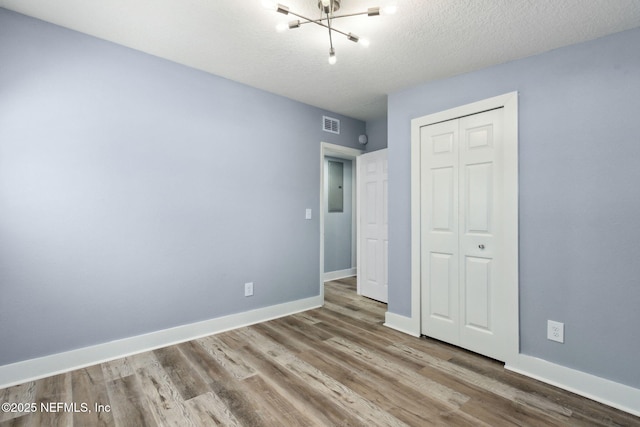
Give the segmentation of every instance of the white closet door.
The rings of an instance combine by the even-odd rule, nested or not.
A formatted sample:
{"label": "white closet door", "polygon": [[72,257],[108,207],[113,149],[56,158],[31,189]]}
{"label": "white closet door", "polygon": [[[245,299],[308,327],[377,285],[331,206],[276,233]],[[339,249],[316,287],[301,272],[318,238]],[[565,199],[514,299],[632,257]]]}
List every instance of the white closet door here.
{"label": "white closet door", "polygon": [[422,237],[422,333],[496,359],[504,360],[507,342],[505,325],[507,300],[504,284],[500,282],[501,248],[496,245],[500,240],[501,227],[502,199],[502,109],[498,109],[421,128],[421,183]]}
{"label": "white closet door", "polygon": [[424,334],[455,344],[459,344],[459,254],[458,209],[459,187],[458,120],[454,120],[421,128],[421,207],[422,249],[421,253],[422,275],[422,329]]}

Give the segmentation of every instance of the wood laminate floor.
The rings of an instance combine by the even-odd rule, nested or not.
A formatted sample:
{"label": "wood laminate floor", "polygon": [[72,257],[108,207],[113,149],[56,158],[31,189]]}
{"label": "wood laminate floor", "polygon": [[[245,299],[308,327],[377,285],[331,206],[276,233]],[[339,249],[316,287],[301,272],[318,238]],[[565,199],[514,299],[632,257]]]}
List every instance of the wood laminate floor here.
{"label": "wood laminate floor", "polygon": [[[0,402],[36,403],[37,412],[24,414],[0,412],[0,426],[214,426],[431,426],[640,426],[639,418],[505,370],[500,363],[430,339],[411,337],[382,326],[386,305],[356,295],[354,278],[328,283],[325,287],[326,305],[322,308],[184,343],[0,390]],[[42,402],[59,412],[44,412],[39,409]],[[96,405],[110,405],[110,411],[96,409]],[[56,406],[64,403],[77,405],[67,408]]]}

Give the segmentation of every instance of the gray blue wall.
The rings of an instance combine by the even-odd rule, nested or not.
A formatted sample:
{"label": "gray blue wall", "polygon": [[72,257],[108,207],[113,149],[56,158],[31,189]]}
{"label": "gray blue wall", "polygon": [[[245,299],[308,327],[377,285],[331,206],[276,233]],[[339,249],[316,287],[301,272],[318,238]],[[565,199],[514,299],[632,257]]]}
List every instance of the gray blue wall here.
{"label": "gray blue wall", "polygon": [[366,146],[366,151],[369,152],[387,148],[388,145],[387,140],[388,136],[387,133],[388,131],[387,118],[386,116],[382,118],[367,121],[366,126],[366,131],[368,138],[368,142]]}
{"label": "gray blue wall", "polygon": [[[0,361],[1,365],[320,294],[319,214],[320,141],[358,148],[357,137],[365,131],[365,123],[330,113],[341,120],[341,136],[322,132],[322,116],[328,112],[65,29],[0,9]],[[255,282],[255,296],[243,297],[243,283]],[[313,208],[313,220],[305,220],[305,208]]]}
{"label": "gray blue wall", "polygon": [[[331,272],[344,270],[352,268],[352,250],[353,192],[353,184],[352,174],[353,168],[351,160],[342,159],[330,157],[325,157],[325,197],[324,230],[325,234],[324,249],[324,254],[325,272]],[[328,162],[329,160],[343,163],[344,182],[343,183],[344,196],[343,212],[328,212]]]}
{"label": "gray blue wall", "polygon": [[[410,316],[410,119],[513,91],[519,91],[519,148],[520,322],[521,352],[533,356],[635,387],[640,387],[638,360],[640,349],[640,51],[640,32],[639,28],[593,41],[556,50],[536,56],[394,93],[389,98],[389,232],[390,244],[389,311]],[[559,344],[546,340],[546,319],[565,322],[565,344]]]}

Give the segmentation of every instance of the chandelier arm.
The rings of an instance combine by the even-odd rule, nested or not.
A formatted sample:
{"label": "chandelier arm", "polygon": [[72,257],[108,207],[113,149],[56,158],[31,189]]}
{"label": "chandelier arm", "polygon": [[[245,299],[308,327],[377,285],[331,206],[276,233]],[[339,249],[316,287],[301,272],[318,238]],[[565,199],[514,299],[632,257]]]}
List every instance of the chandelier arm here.
{"label": "chandelier arm", "polygon": [[[334,27],[330,27],[330,28],[331,31],[339,33],[348,37],[349,35],[349,34],[339,30]],[[325,26],[327,28],[329,28],[328,26],[322,25]]]}
{"label": "chandelier arm", "polygon": [[[368,12],[364,12],[360,13],[356,13],[344,15],[335,16],[331,18],[332,20],[340,18],[347,17],[362,15],[366,15],[367,13]],[[303,18],[307,20],[306,22],[301,22],[301,26],[302,24],[311,23],[315,23],[317,24],[328,20],[328,18],[321,18],[316,20],[312,20],[307,18]],[[296,16],[301,17],[300,15],[296,15],[296,14],[292,12],[288,12],[291,14]]]}
{"label": "chandelier arm", "polygon": [[293,15],[299,18],[306,20],[306,22],[300,22],[300,26],[301,25],[308,23],[313,23],[317,25],[321,26],[330,30],[330,31],[334,31],[348,37],[348,33],[346,33],[328,25],[323,23],[322,21],[328,20],[328,18],[324,18],[316,20],[313,20],[301,15],[297,14],[293,12],[289,11],[289,14]]}
{"label": "chandelier arm", "polygon": [[[367,12],[361,12],[357,13],[346,14],[334,16],[331,17],[332,20],[340,18],[356,16],[362,15],[366,15],[369,13]],[[327,18],[323,18],[323,20],[325,19],[329,19]]]}
{"label": "chandelier arm", "polygon": [[[301,26],[302,24],[311,23],[315,23],[317,24],[322,22],[323,21],[328,21],[328,18],[322,18],[314,20],[306,18],[303,17],[304,19],[308,20],[305,22],[301,22]],[[335,16],[330,19],[333,20],[340,18],[356,16],[362,15],[366,15],[367,13],[368,12],[364,12],[360,13],[356,13],[345,15]],[[291,14],[302,18],[302,16],[296,14],[292,12],[288,12]]]}
{"label": "chandelier arm", "polygon": [[311,19],[307,17],[296,13],[291,11],[289,11],[288,14],[293,15],[299,18],[301,18],[307,21],[308,22],[301,22],[301,24],[312,22],[317,23],[317,21],[321,21],[325,19],[315,20]]}
{"label": "chandelier arm", "polygon": [[327,13],[327,27],[329,31],[329,35],[330,45],[331,50],[333,51],[332,34],[331,22],[331,18],[329,15],[329,13]]}

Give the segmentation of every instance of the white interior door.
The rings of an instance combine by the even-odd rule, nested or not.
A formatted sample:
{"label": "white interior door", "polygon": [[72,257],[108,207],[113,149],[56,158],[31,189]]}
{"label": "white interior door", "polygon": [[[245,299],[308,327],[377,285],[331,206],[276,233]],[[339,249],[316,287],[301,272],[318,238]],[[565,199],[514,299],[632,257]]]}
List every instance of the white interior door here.
{"label": "white interior door", "polygon": [[503,109],[489,111],[420,128],[421,160],[421,241],[422,333],[496,359],[505,360],[508,342],[506,326],[508,295],[500,269],[504,268],[499,245],[501,238],[501,215],[504,210],[502,193]]}
{"label": "white interior door", "polygon": [[359,200],[358,207],[358,234],[359,238],[357,287],[359,294],[386,303],[388,299],[388,203],[388,170],[387,149],[361,155],[357,158]]}

